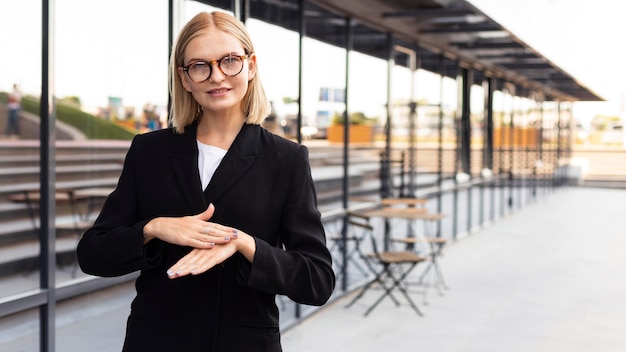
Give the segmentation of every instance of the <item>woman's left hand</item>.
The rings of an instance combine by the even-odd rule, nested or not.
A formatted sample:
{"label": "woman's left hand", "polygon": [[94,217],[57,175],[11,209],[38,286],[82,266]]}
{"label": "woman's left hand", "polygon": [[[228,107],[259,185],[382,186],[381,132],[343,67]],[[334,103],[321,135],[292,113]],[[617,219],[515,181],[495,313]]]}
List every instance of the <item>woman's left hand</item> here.
{"label": "woman's left hand", "polygon": [[168,278],[172,279],[189,275],[199,275],[230,258],[236,252],[241,252],[248,261],[252,262],[256,251],[256,244],[254,239],[248,234],[239,231],[236,240],[221,244],[217,244],[211,248],[195,248],[181,259],[167,271]]}
{"label": "woman's left hand", "polygon": [[235,243],[233,241],[228,243],[217,245],[215,247],[207,249],[194,249],[180,260],[167,271],[168,277],[172,279],[189,275],[197,275],[205,272],[215,266],[223,262],[234,254],[237,250]]}

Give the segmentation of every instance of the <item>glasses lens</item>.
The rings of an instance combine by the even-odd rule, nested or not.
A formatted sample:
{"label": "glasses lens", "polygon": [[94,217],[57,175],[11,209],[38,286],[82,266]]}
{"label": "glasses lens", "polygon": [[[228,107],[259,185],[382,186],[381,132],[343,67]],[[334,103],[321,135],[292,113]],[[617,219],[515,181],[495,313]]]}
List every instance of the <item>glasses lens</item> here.
{"label": "glasses lens", "polygon": [[228,76],[233,76],[238,74],[242,71],[243,65],[243,61],[240,57],[236,56],[228,56],[220,60],[219,66],[223,73]]}
{"label": "glasses lens", "polygon": [[197,82],[201,82],[205,80],[210,76],[211,72],[211,68],[210,63],[200,61],[190,65],[188,68],[188,72],[191,79]]}

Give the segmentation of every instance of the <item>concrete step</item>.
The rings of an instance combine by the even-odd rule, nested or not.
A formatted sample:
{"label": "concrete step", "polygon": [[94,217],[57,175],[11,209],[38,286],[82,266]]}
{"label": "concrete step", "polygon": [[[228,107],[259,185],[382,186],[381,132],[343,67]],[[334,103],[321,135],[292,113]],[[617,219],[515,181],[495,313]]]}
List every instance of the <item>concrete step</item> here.
{"label": "concrete step", "polygon": [[[8,275],[12,275],[19,272],[27,272],[37,270],[40,254],[40,248],[39,241],[33,239],[28,241],[22,241],[18,243],[10,244],[5,244],[0,247],[0,277]],[[55,242],[55,251],[57,254],[57,264],[67,266],[73,266],[75,262],[75,255],[78,236],[59,236]]]}
{"label": "concrete step", "polygon": [[[123,163],[125,157],[125,153],[87,153],[83,154],[68,154],[56,155],[55,162],[57,166],[90,163]],[[0,169],[7,167],[39,167],[40,161],[40,156],[35,154],[29,155],[24,155],[17,154],[13,155],[0,155]]]}
{"label": "concrete step", "polygon": [[[88,163],[90,164],[72,165],[63,165],[55,167],[57,180],[67,181],[74,180],[80,180],[92,178],[95,174],[99,177],[119,177],[122,170],[122,164],[118,163]],[[13,184],[25,182],[37,182],[40,178],[39,174],[40,170],[39,166],[21,166],[19,167],[5,167],[0,169],[0,184],[4,184],[8,183]]]}

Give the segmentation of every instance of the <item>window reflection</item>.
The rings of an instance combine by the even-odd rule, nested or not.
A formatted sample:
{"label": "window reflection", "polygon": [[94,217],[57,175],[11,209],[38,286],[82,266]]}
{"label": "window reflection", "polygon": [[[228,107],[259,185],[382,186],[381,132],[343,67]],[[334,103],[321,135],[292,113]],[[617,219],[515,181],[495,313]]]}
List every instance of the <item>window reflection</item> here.
{"label": "window reflection", "polygon": [[[33,210],[24,202],[13,197],[20,195],[24,189],[37,189],[39,179],[39,150],[37,142],[39,138],[38,112],[39,108],[39,92],[41,85],[41,24],[40,15],[41,1],[27,0],[18,2],[0,2],[0,44],[3,49],[0,58],[0,166],[0,178],[0,298],[35,289],[39,286],[38,254],[39,248],[36,218],[29,215]],[[15,128],[9,128],[9,121],[12,117],[9,110],[15,110]]]}

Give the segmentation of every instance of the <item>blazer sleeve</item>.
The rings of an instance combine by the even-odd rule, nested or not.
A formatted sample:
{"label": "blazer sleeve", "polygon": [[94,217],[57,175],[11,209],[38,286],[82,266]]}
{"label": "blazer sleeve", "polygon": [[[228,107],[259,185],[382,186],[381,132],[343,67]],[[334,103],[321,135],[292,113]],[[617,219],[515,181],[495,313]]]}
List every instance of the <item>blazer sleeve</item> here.
{"label": "blazer sleeve", "polygon": [[133,139],[125,160],[123,169],[116,188],[107,198],[100,213],[93,226],[84,233],[77,246],[77,253],[79,265],[84,272],[93,275],[106,277],[121,276],[139,270],[155,267],[162,253],[162,246],[160,241],[152,241],[144,247],[143,240],[143,228],[149,220],[140,220],[138,215],[138,197],[136,193],[137,188],[135,184],[138,179],[136,172],[138,160],[142,155],[137,136]]}
{"label": "blazer sleeve", "polygon": [[280,225],[279,242],[285,248],[281,248],[260,239],[256,238],[256,254],[247,279],[247,285],[266,291],[286,295],[295,302],[312,305],[321,305],[325,304],[333,292],[335,284],[335,276],[332,266],[332,261],[330,253],[326,245],[325,233],[321,220],[321,216],[317,208],[317,199],[314,183],[312,179],[308,156],[308,149],[304,146],[299,146],[294,158],[292,171],[286,192],[286,199],[281,217]]}

